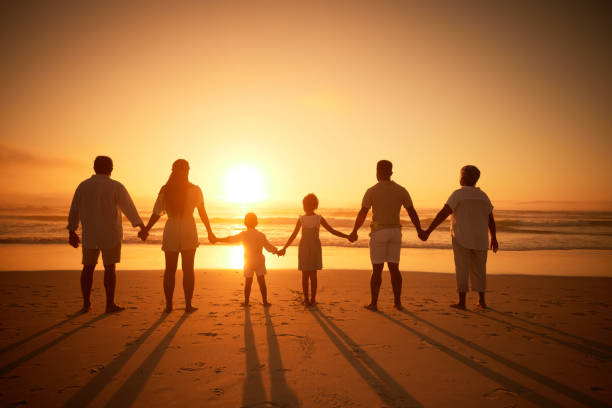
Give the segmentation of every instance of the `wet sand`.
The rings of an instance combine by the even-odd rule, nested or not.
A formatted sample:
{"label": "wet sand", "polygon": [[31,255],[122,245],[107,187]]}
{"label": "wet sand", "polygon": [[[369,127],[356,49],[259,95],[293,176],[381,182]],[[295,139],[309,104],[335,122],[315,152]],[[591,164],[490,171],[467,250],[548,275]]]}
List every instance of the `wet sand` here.
{"label": "wet sand", "polygon": [[[243,277],[238,271],[202,270],[196,272],[195,314],[183,314],[181,272],[177,275],[176,310],[168,315],[162,313],[161,271],[122,271],[119,276],[117,301],[128,309],[116,315],[103,314],[104,298],[101,273],[96,272],[91,313],[75,315],[81,304],[77,271],[0,272],[3,317],[0,328],[0,406],[130,406],[290,407],[527,406],[605,406],[611,404],[612,318],[610,311],[612,278],[591,278],[493,275],[489,277],[489,310],[456,311],[447,306],[455,298],[454,274],[404,273],[403,312],[394,310],[388,274],[384,275],[379,314],[362,309],[368,298],[368,271],[334,270],[319,272],[319,307],[312,310],[301,305],[300,282],[297,271],[273,270],[267,276],[271,308],[262,308],[258,289],[254,283],[251,309],[241,308]],[[468,299],[470,305],[476,300],[473,294]]]}

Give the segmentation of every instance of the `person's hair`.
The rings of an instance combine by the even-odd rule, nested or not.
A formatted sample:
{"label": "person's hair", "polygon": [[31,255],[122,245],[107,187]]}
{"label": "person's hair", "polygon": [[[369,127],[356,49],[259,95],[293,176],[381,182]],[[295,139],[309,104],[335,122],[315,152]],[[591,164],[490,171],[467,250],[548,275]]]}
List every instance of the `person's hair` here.
{"label": "person's hair", "polygon": [[250,228],[255,228],[258,224],[258,219],[255,213],[251,212],[250,212],[245,215],[244,222],[245,226],[249,227]]}
{"label": "person's hair", "polygon": [[319,201],[316,195],[312,193],[310,193],[303,198],[303,206],[306,210],[306,208],[313,210],[313,211],[317,209],[319,204]]}
{"label": "person's hair", "polygon": [[381,160],[377,162],[377,173],[378,173],[385,176],[390,176],[392,173],[392,164],[390,161],[386,160]]}
{"label": "person's hair", "polygon": [[94,170],[96,174],[105,174],[110,175],[113,169],[113,163],[111,158],[107,156],[97,156],[94,161]]}
{"label": "person's hair", "polygon": [[164,191],[167,211],[173,213],[182,213],[185,206],[187,191],[190,184],[188,179],[189,165],[187,161],[183,159],[177,159],[172,166],[172,171],[166,184],[162,188],[160,192]]}
{"label": "person's hair", "polygon": [[460,176],[462,183],[468,186],[475,186],[480,177],[480,170],[476,166],[472,165],[467,165],[461,168]]}

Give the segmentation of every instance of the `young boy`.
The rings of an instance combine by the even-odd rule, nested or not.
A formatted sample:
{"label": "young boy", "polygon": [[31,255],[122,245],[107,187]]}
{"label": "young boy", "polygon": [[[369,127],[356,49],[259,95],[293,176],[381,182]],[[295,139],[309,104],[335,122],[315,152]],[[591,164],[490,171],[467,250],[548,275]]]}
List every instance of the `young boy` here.
{"label": "young boy", "polygon": [[472,290],[479,292],[478,307],[486,308],[485,296],[486,284],[486,263],[489,244],[487,227],[491,236],[490,248],[496,253],[498,249],[495,223],[492,211],[493,207],[487,195],[481,190],[475,186],[480,176],[480,172],[478,168],[472,165],[462,167],[460,174],[460,182],[461,188],[453,192],[442,209],[437,215],[427,230],[420,233],[419,237],[424,241],[428,238],[432,231],[452,213],[451,224],[452,243],[455,263],[459,302],[450,306],[460,309],[466,309],[466,293],[468,289],[468,274]]}
{"label": "young boy", "polygon": [[243,305],[248,308],[251,289],[253,281],[253,275],[256,275],[262,297],[263,305],[267,307],[271,305],[267,300],[267,289],[265,281],[265,276],[267,272],[265,264],[265,258],[262,252],[263,248],[274,254],[278,252],[277,248],[270,244],[263,233],[255,229],[258,224],[257,214],[251,213],[246,214],[244,221],[247,230],[235,235],[223,238],[217,238],[216,242],[242,242],[244,247],[244,269],[245,283],[244,294],[245,300]]}

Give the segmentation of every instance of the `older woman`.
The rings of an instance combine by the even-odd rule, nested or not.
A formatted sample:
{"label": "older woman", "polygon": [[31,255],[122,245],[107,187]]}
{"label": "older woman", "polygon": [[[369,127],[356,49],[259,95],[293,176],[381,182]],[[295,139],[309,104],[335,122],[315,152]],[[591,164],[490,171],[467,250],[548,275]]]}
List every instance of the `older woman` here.
{"label": "older woman", "polygon": [[167,182],[161,189],[158,196],[150,219],[143,233],[138,235],[145,240],[148,232],[164,213],[168,214],[168,218],[164,228],[162,248],[165,254],[164,292],[166,299],[166,305],[165,312],[170,313],[173,308],[173,295],[175,284],[175,276],[179,254],[181,255],[183,275],[183,285],[185,296],[185,312],[192,312],[198,309],[191,304],[193,295],[195,279],[194,274],[194,259],[196,250],[199,245],[197,230],[193,214],[195,208],[197,207],[199,215],[207,230],[209,242],[214,242],[216,238],[212,232],[204,204],[201,188],[188,182],[189,166],[187,160],[179,159],[173,163],[171,174]]}

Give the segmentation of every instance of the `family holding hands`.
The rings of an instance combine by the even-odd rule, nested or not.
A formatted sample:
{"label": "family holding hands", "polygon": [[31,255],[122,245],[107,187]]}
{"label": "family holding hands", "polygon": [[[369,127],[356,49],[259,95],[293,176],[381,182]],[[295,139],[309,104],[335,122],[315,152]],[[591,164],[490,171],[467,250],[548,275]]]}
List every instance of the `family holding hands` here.
{"label": "family holding hands", "polygon": [[451,228],[459,301],[451,306],[465,309],[469,278],[473,291],[479,292],[479,307],[485,307],[486,263],[490,231],[491,237],[490,247],[495,253],[498,248],[492,204],[486,194],[475,186],[481,173],[474,165],[461,168],[460,183],[462,187],[453,193],[427,230],[423,230],[408,191],[403,187],[391,180],[392,163],[384,159],[377,163],[377,183],[366,191],[351,234],[345,234],[335,229],[316,211],[320,200],[313,194],[306,195],[302,201],[304,214],[299,216],[293,232],[280,251],[268,241],[264,234],[256,229],[259,222],[255,213],[247,213],[244,219],[246,230],[228,237],[216,237],[212,230],[205,208],[202,190],[189,182],[189,163],[184,159],[175,160],[169,180],[160,190],[148,223],[144,225],[127,191],[122,184],[109,178],[113,168],[112,159],[99,155],[94,162],[95,175],[81,183],[75,191],[68,219],[69,243],[76,248],[81,243],[76,231],[80,220],[83,229],[81,286],[83,298],[83,312],[89,311],[93,272],[101,252],[105,270],[104,281],[107,299],[106,312],[116,312],[125,309],[113,303],[116,281],[115,266],[120,260],[122,232],[121,211],[134,226],[140,228],[138,236],[144,241],[157,221],[166,213],[167,219],[163,232],[162,247],[165,255],[164,292],[166,300],[166,313],[173,311],[173,295],[179,254],[181,258],[186,313],[198,310],[192,304],[195,281],[194,270],[195,253],[199,244],[196,224],[192,213],[196,209],[207,231],[209,242],[243,243],[244,249],[244,306],[248,306],[253,279],[256,275],[264,306],[269,306],[265,276],[267,272],[263,250],[282,256],[302,230],[298,250],[298,268],[302,273],[302,284],[305,306],[316,305],[317,271],[322,269],[322,248],[319,236],[320,225],[334,235],[354,242],[358,240],[357,232],[365,221],[371,207],[373,212],[369,247],[373,271],[370,282],[371,301],[365,308],[376,312],[385,261],[390,271],[395,307],[402,310],[401,298],[402,278],[399,268],[401,245],[400,210],[405,208],[421,240],[426,241],[433,230],[451,214]]}

